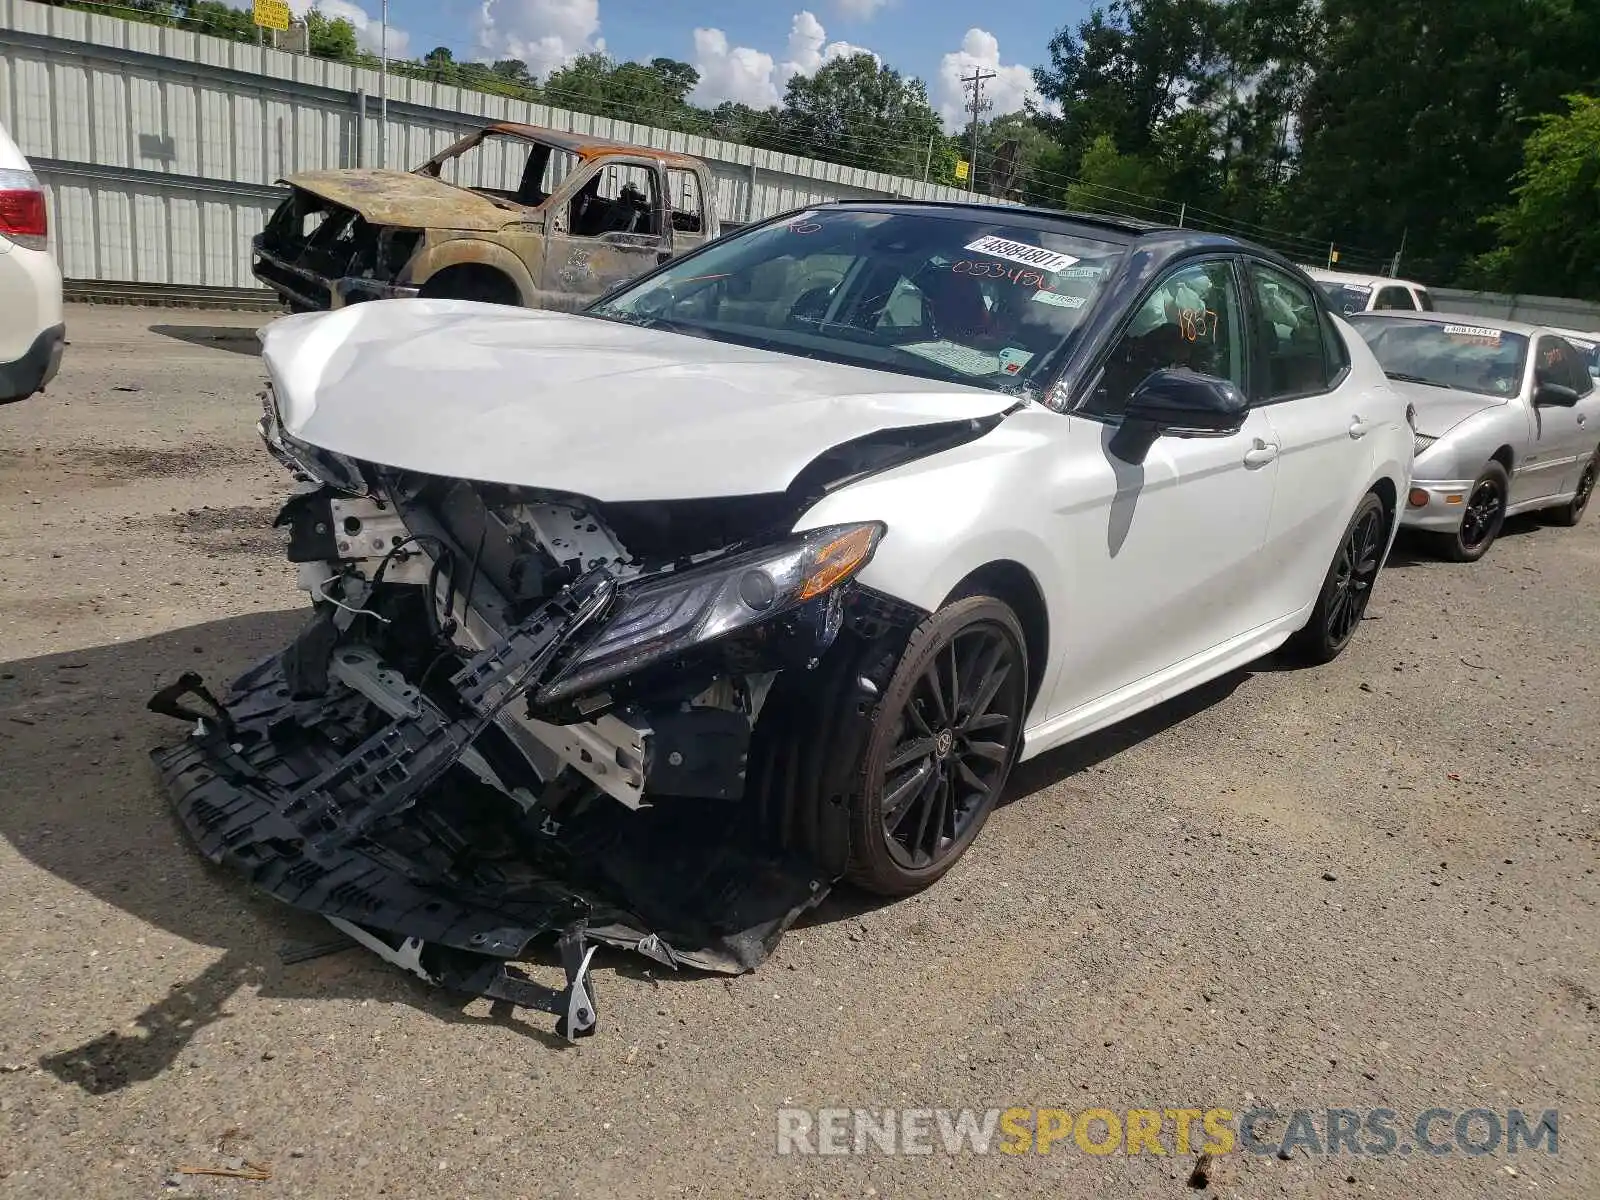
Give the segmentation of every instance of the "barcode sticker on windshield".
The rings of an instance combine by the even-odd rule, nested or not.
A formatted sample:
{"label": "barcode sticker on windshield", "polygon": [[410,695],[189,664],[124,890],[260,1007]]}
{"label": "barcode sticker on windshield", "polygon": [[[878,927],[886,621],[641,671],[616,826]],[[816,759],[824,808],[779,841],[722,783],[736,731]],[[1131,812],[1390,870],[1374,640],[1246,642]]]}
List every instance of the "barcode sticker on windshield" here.
{"label": "barcode sticker on windshield", "polygon": [[1501,340],[1502,334],[1499,330],[1488,328],[1459,325],[1444,325],[1443,332],[1447,335],[1451,335],[1487,339],[1497,342]]}
{"label": "barcode sticker on windshield", "polygon": [[969,251],[1023,264],[1047,272],[1056,272],[1072,266],[1079,261],[1076,257],[1035,246],[991,235],[980,238],[964,248]]}

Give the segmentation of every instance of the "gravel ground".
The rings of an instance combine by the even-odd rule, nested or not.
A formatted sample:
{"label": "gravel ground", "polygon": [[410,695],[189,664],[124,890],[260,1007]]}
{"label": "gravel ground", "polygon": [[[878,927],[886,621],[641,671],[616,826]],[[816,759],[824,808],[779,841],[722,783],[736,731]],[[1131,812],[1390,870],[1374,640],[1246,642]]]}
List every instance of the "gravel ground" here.
{"label": "gravel ground", "polygon": [[[259,372],[247,314],[76,308],[63,374],[48,394],[0,413],[0,1196],[996,1196],[1600,1196],[1600,795],[1595,742],[1600,634],[1600,518],[1568,531],[1517,520],[1484,563],[1463,568],[1396,554],[1356,644],[1332,667],[1299,672],[1270,661],[1020,770],[1012,799],[944,883],[899,904],[837,894],[756,973],[736,979],[667,976],[620,952],[597,958],[601,1033],[572,1049],[555,1040],[547,1017],[454,1002],[357,950],[285,966],[281,945],[327,940],[326,928],[261,899],[199,859],[168,815],[144,755],[182,730],[142,709],[153,687],[192,667],[219,681],[283,642],[303,610],[269,524],[287,480],[257,447]],[[1250,1108],[1393,1108],[1403,1137],[1426,1108],[1559,1111],[1559,1153],[1223,1155],[1204,1193],[1188,1186],[1196,1153],[1087,1155],[1066,1138],[1047,1155],[777,1156],[777,1107]],[[173,1174],[180,1166],[235,1166],[240,1158],[270,1166],[270,1182]]]}

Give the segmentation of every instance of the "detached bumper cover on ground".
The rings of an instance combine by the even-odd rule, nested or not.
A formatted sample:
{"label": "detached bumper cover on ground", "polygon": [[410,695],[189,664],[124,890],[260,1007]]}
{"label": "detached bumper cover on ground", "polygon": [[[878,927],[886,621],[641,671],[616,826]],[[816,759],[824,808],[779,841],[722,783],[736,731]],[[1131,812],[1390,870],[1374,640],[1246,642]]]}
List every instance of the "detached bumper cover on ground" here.
{"label": "detached bumper cover on ground", "polygon": [[[196,676],[188,675],[150,700],[152,710],[197,723],[189,739],[152,756],[184,826],[208,858],[242,872],[256,887],[297,908],[323,915],[368,948],[434,984],[557,1013],[559,1032],[572,1039],[594,1031],[595,1007],[587,976],[591,941],[632,948],[664,964],[735,973],[757,966],[796,917],[827,894],[811,863],[778,860],[728,824],[725,807],[711,803],[632,813],[609,802],[579,808],[559,823],[536,806],[524,812],[460,765],[498,710],[540,684],[567,645],[610,597],[610,581],[599,577],[570,587],[457,673],[451,681],[472,713],[453,721],[424,698],[365,739],[356,732],[371,703],[360,693],[336,683],[309,699],[297,699],[293,650],[258,663],[218,702]],[[507,969],[542,935],[558,937],[566,985],[549,989]],[[184,706],[193,695],[209,712]]]}

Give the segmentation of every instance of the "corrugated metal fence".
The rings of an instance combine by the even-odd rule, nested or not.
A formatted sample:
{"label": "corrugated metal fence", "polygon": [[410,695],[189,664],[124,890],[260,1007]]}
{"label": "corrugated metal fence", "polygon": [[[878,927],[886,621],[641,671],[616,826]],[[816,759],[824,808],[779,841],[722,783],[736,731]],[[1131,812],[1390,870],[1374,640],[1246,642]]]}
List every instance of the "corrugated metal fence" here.
{"label": "corrugated metal fence", "polygon": [[[0,120],[30,159],[49,190],[53,236],[63,272],[69,279],[234,288],[255,287],[247,245],[284,194],[275,181],[294,172],[378,164],[380,75],[375,71],[179,30],[20,0],[0,0]],[[391,75],[388,80],[387,165],[409,169],[490,120],[517,121],[673,150],[705,158],[717,176],[717,210],[727,221],[759,219],[806,203],[856,196],[967,199],[967,193],[951,188]]]}

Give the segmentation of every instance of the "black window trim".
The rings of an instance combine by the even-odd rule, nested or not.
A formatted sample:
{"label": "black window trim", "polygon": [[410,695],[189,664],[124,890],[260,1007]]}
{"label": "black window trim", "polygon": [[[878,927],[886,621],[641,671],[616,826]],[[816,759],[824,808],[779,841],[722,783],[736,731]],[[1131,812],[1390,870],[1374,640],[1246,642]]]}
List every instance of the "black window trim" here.
{"label": "black window trim", "polygon": [[[1346,382],[1352,370],[1352,359],[1342,333],[1332,322],[1333,317],[1325,296],[1314,280],[1301,280],[1293,271],[1261,255],[1247,254],[1241,257],[1239,272],[1244,282],[1245,304],[1249,311],[1250,343],[1254,346],[1251,379],[1260,381],[1262,387],[1246,391],[1253,408],[1265,408],[1280,404],[1330,395],[1335,392]],[[1253,287],[1250,283],[1249,265],[1255,265],[1275,271],[1294,282],[1307,284],[1322,327],[1330,329],[1338,337],[1340,349],[1339,369],[1333,373],[1327,386],[1277,397],[1269,397],[1265,394],[1267,382],[1271,377],[1266,360],[1266,345],[1256,334],[1256,323],[1259,313]],[[1324,358],[1326,363],[1327,341],[1323,336]]]}
{"label": "black window trim", "polygon": [[1239,301],[1240,337],[1244,343],[1243,370],[1245,379],[1242,391],[1249,398],[1255,374],[1254,342],[1246,309],[1249,300],[1244,293],[1244,280],[1237,252],[1227,248],[1208,248],[1173,259],[1127,305],[1113,328],[1105,335],[1074,382],[1071,400],[1061,411],[1066,415],[1092,420],[1108,426],[1121,427],[1122,413],[1106,414],[1089,411],[1086,407],[1111,353],[1126,334],[1133,319],[1153,295],[1176,274],[1196,266],[1219,262],[1227,263]]}

